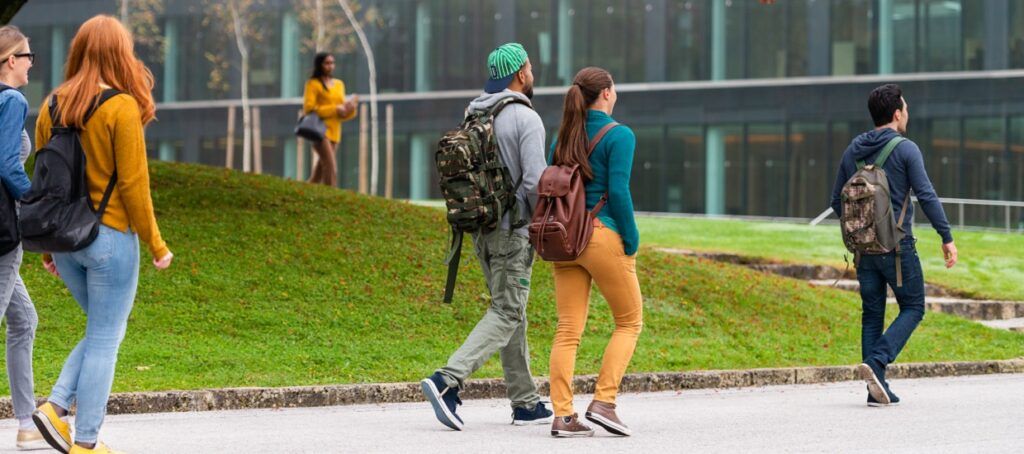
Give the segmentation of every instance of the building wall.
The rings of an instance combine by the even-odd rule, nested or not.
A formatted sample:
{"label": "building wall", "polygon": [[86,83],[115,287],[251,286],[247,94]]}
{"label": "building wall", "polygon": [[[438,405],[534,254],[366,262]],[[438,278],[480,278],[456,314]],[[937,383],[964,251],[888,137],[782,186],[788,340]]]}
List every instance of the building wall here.
{"label": "building wall", "polygon": [[[747,0],[393,0],[363,1],[362,8],[376,13],[366,29],[376,51],[379,90],[384,94],[425,93],[420,99],[396,100],[396,196],[418,198],[437,196],[429,154],[440,133],[455,125],[467,100],[483,85],[486,54],[499,42],[521,41],[530,53],[538,88],[537,104],[552,138],[558,123],[561,89],[579,68],[593,64],[610,70],[623,91],[616,117],[635,128],[639,141],[634,176],[636,206],[641,210],[812,217],[825,208],[837,158],[853,135],[870,127],[864,100],[869,89],[885,80],[904,80],[912,118],[910,137],[920,143],[941,196],[1023,200],[1024,121],[1021,78],[991,80],[986,71],[1024,69],[1024,0],[789,0],[770,6]],[[148,129],[152,157],[219,165],[225,162],[226,109],[188,103],[238,98],[238,57],[228,26],[210,16],[208,0],[167,0],[155,23],[164,47],[140,42],[137,52],[155,74],[160,120]],[[251,95],[256,98],[295,98],[312,64],[311,26],[292,0],[267,0],[249,17],[260,38],[252,46]],[[116,2],[105,0],[34,0],[12,20],[28,34],[38,56],[26,94],[34,105],[62,79],[61,67],[76,26],[95,13],[115,13]],[[300,178],[291,131],[297,107],[296,103],[262,107],[264,172]],[[355,51],[339,54],[337,74],[353,91],[367,92],[365,57]],[[348,123],[339,163],[343,187],[357,187],[357,123]],[[211,54],[222,56],[228,65],[225,86],[211,83]],[[736,87],[699,81],[766,80]],[[468,90],[439,100],[428,93]],[[902,74],[935,73],[913,82]],[[967,71],[948,81],[941,73]],[[780,78],[793,80],[794,84],[771,85]],[[984,209],[970,216],[988,217]]]}

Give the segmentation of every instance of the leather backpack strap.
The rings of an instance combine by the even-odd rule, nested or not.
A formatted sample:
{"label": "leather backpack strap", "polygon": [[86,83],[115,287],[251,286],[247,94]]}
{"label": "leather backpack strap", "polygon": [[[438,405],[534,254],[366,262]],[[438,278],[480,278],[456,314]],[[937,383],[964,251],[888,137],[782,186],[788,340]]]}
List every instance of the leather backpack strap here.
{"label": "leather backpack strap", "polygon": [[587,152],[588,156],[592,153],[598,144],[610,130],[619,125],[619,123],[615,122],[611,122],[603,127],[588,143],[588,148]]}
{"label": "leather backpack strap", "polygon": [[[603,127],[594,137],[589,143],[587,153],[589,158],[592,153],[598,144],[610,130],[621,124],[615,122],[611,122]],[[608,200],[608,193],[606,192],[591,211],[592,216],[596,217]]]}

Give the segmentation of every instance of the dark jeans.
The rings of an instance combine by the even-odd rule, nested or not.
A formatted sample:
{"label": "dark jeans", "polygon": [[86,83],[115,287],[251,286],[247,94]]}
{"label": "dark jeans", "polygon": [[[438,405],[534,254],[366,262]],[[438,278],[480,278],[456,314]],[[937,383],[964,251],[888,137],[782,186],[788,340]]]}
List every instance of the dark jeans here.
{"label": "dark jeans", "polygon": [[[925,306],[925,298],[923,274],[913,238],[905,238],[901,243],[900,257],[902,270],[902,287],[896,287],[896,252],[880,255],[865,255],[861,257],[857,272],[862,300],[862,354],[864,363],[874,362],[883,368],[894,361],[924,316]],[[887,286],[893,289],[900,311],[898,316],[884,333]]]}

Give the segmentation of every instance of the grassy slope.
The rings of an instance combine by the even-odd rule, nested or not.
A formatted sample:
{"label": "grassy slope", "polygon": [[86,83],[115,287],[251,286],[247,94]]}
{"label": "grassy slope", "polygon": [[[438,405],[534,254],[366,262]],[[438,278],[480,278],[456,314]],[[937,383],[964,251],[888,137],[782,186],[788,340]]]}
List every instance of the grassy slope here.
{"label": "grassy slope", "polygon": [[[729,252],[790,262],[809,262],[845,267],[843,256],[847,253],[840,238],[837,226],[810,226],[793,224],[721,220],[644,217],[638,219],[643,242],[648,245],[709,251]],[[1024,249],[1024,235],[967,231],[955,231],[954,235],[961,261],[952,269],[945,268],[940,249],[940,239],[928,225],[915,226],[915,235],[919,238],[918,248],[925,274],[926,281],[981,297],[1024,301],[1024,260],[1019,255]]]}
{"label": "grassy slope", "polygon": [[[446,225],[439,210],[359,196],[352,193],[205,167],[153,164],[154,197],[162,230],[176,256],[172,270],[156,273],[146,253],[136,305],[122,349],[114,387],[116,391],[236,386],[267,386],[416,380],[442,365],[486,309],[486,291],[477,265],[467,246],[454,305],[440,305],[447,237]],[[859,356],[858,303],[853,295],[751,272],[741,268],[645,251],[640,255],[641,283],[645,293],[646,325],[630,371],[656,371],[854,363]],[[60,282],[44,273],[35,255],[29,255],[21,270],[41,316],[35,352],[37,394],[48,392],[67,353],[82,334],[84,318]],[[997,331],[947,316],[930,315],[902,358],[907,361],[1010,358],[1024,355],[1024,335]],[[534,288],[529,311],[534,373],[545,376],[555,319],[550,265],[541,262],[534,268]],[[580,352],[579,373],[595,373],[612,324],[606,305],[597,296]],[[500,376],[500,363],[492,359],[477,376]],[[6,381],[0,379],[0,393],[7,393]]]}

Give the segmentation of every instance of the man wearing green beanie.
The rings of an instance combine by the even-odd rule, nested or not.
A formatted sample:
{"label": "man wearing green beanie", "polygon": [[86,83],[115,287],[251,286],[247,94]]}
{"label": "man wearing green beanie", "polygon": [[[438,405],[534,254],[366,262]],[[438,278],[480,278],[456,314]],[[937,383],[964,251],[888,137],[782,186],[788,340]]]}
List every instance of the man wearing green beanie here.
{"label": "man wearing green beanie", "polygon": [[[471,374],[481,367],[495,352],[499,352],[513,412],[513,425],[551,423],[552,412],[541,401],[529,367],[526,309],[534,254],[526,227],[511,228],[519,222],[506,213],[499,228],[487,233],[473,232],[473,242],[491,294],[491,303],[485,315],[470,333],[463,344],[449,359],[446,365],[420,382],[423,392],[441,423],[455,430],[462,430],[463,422],[456,412],[461,403],[458,394]],[[507,43],[496,48],[487,58],[489,77],[484,87],[484,93],[470,103],[467,112],[488,111],[500,101],[510,97],[516,99],[498,112],[493,121],[493,129],[502,162],[508,169],[513,181],[522,181],[516,194],[519,215],[529,220],[537,199],[537,183],[547,165],[544,154],[545,131],[540,116],[532,109],[533,81],[532,67],[525,49],[519,43]]]}

